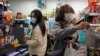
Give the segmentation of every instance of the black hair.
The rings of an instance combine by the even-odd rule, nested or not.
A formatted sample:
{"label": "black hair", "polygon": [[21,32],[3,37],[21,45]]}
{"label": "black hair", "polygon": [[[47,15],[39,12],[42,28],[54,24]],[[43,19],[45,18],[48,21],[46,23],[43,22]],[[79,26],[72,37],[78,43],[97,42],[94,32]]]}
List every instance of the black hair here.
{"label": "black hair", "polygon": [[42,16],[44,17],[44,20],[48,20],[46,16]]}
{"label": "black hair", "polygon": [[44,37],[46,30],[46,29],[44,21],[43,16],[41,11],[37,9],[36,9],[31,12],[31,16],[32,18],[32,13],[34,13],[34,17],[36,18],[36,23],[34,25],[33,29],[38,25],[39,25],[41,32]]}

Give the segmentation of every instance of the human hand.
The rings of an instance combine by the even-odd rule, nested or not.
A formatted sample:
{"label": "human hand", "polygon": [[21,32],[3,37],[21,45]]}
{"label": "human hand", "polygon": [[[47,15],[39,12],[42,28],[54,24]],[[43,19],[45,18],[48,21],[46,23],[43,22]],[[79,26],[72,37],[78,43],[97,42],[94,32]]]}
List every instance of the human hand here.
{"label": "human hand", "polygon": [[75,25],[75,28],[78,30],[84,29],[88,29],[90,26],[88,22],[82,22],[79,24]]}
{"label": "human hand", "polygon": [[29,37],[24,37],[24,41],[26,44],[27,40],[31,40],[31,38]]}

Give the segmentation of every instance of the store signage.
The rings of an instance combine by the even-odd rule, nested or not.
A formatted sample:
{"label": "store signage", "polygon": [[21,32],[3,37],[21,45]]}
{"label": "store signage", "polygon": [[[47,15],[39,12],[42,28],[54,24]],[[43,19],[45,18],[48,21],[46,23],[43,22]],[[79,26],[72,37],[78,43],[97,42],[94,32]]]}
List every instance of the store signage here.
{"label": "store signage", "polygon": [[88,0],[89,5],[92,5],[100,2],[100,0]]}
{"label": "store signage", "polygon": [[89,0],[89,2],[96,3],[98,3],[100,0]]}

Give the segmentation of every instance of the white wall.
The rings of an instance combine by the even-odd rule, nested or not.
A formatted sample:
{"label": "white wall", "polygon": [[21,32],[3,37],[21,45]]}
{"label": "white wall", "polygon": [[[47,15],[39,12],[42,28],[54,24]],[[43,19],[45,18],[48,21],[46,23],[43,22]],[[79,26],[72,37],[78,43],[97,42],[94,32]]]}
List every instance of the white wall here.
{"label": "white wall", "polygon": [[[23,12],[24,14],[28,14],[34,9],[38,8],[37,5],[36,0],[9,0],[13,13],[16,14],[16,12]],[[83,10],[87,5],[87,1],[85,0],[63,0],[63,4],[67,3],[71,5],[75,10],[77,12]],[[52,9],[55,9],[57,4],[57,0],[47,0],[47,9],[41,11],[44,12],[50,12],[54,10]]]}
{"label": "white wall", "polygon": [[70,4],[74,9],[77,14],[80,10],[81,11],[88,6],[88,0],[68,0],[66,3]]}
{"label": "white wall", "polygon": [[12,10],[13,13],[16,14],[16,12],[22,12],[26,14],[28,13],[28,14],[34,9],[37,7],[35,2],[32,0],[10,0],[10,6]]}

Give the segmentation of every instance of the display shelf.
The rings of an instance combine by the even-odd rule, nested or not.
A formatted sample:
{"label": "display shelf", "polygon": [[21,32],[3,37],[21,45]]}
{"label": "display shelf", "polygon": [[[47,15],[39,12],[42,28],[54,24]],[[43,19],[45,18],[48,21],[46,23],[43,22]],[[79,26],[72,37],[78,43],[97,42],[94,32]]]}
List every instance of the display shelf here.
{"label": "display shelf", "polygon": [[2,46],[0,49],[0,56],[5,55],[10,52],[12,52],[16,50],[16,48],[9,47],[11,46],[9,45],[4,45],[6,46]]}
{"label": "display shelf", "polygon": [[13,19],[14,21],[19,20],[21,21],[25,21],[27,19]]}
{"label": "display shelf", "polygon": [[89,13],[90,16],[100,16],[100,13]]}
{"label": "display shelf", "polygon": [[0,2],[0,5],[3,5],[3,2]]}
{"label": "display shelf", "polygon": [[28,49],[25,48],[23,49],[21,49],[20,52],[26,51]]}
{"label": "display shelf", "polygon": [[99,3],[96,3],[96,5],[100,5],[100,1]]}
{"label": "display shelf", "polygon": [[90,26],[100,26],[100,24],[90,24]]}
{"label": "display shelf", "polygon": [[11,5],[9,3],[3,4],[3,2],[0,2],[0,5],[4,6],[3,5],[6,7]]}
{"label": "display shelf", "polygon": [[[19,45],[19,46],[15,48],[16,47],[9,48],[11,47],[4,46],[1,48],[2,50],[0,50],[0,56],[5,55],[12,55],[10,54],[16,55],[20,53],[20,55],[23,51],[23,53],[28,50],[28,49],[27,45]],[[3,48],[4,49],[2,49],[2,48]]]}
{"label": "display shelf", "polygon": [[21,52],[15,52],[17,51],[14,52],[7,55],[10,56],[14,56],[19,54]]}
{"label": "display shelf", "polygon": [[23,56],[30,54],[29,53],[29,51],[25,51],[22,55]]}

